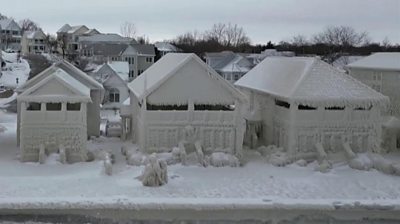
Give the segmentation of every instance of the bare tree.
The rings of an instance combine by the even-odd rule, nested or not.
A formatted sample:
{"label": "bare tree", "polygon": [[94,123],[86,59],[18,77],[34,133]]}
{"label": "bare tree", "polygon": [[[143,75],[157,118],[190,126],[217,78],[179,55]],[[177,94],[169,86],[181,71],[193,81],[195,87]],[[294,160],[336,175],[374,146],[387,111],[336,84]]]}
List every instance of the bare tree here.
{"label": "bare tree", "polygon": [[130,22],[124,22],[120,27],[120,32],[122,36],[130,38],[135,38],[137,33],[137,30],[135,24]]}
{"label": "bare tree", "polygon": [[19,20],[19,24],[21,28],[21,30],[22,36],[25,31],[35,31],[40,29],[40,26],[35,22],[29,19],[24,19],[20,21]]}
{"label": "bare tree", "polygon": [[191,32],[187,32],[181,35],[177,36],[174,42],[175,44],[180,45],[184,45],[193,46],[199,41],[202,39],[201,36],[198,31],[194,30],[196,31]]}
{"label": "bare tree", "polygon": [[60,34],[57,38],[57,44],[60,49],[61,49],[62,53],[63,59],[65,58],[66,52],[68,45],[68,38],[66,34]]}
{"label": "bare tree", "polygon": [[149,44],[150,42],[150,40],[148,36],[145,35],[137,37],[137,42],[140,44]]}
{"label": "bare tree", "polygon": [[306,39],[308,38],[303,35],[297,35],[293,37],[292,38],[290,42],[290,44],[291,44],[298,47],[309,45],[309,41]]}
{"label": "bare tree", "polygon": [[231,47],[231,46],[235,47],[250,43],[250,39],[249,38],[246,34],[243,28],[235,24],[227,23],[229,24],[218,23],[213,25],[213,27],[209,30],[205,32],[205,35],[206,39],[210,40],[214,40],[221,44],[222,45],[227,47]]}
{"label": "bare tree", "polygon": [[370,39],[367,32],[357,32],[354,28],[347,26],[329,26],[323,31],[317,34],[313,38],[314,42],[318,44],[334,45],[336,46],[349,47],[360,46],[369,43]]}
{"label": "bare tree", "polygon": [[383,48],[387,49],[391,47],[391,44],[389,38],[386,36],[383,40],[381,44]]}

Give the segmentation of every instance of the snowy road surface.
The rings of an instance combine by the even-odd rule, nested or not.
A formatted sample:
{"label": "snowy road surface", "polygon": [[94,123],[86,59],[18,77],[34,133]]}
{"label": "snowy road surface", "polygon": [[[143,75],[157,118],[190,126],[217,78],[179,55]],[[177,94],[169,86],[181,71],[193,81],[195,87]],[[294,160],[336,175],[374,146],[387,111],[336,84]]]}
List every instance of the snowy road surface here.
{"label": "snowy road surface", "polygon": [[145,187],[135,178],[141,174],[143,167],[128,166],[119,152],[122,144],[121,140],[103,138],[88,145],[114,151],[117,155],[117,161],[113,171],[113,176],[104,175],[101,161],[63,165],[54,160],[42,165],[35,163],[20,163],[17,159],[18,149],[15,136],[16,122],[16,115],[0,111],[0,125],[7,129],[0,133],[0,221],[4,215],[25,214],[63,215],[67,214],[80,215],[87,215],[104,218],[117,217],[130,219],[135,218],[176,218],[187,219],[191,218],[200,220],[212,218],[223,220],[230,219],[265,219],[265,217],[290,217],[294,219],[310,214],[316,217],[334,218],[343,217],[358,219],[365,217],[373,219],[384,218],[390,223],[393,219],[400,223],[400,177],[387,175],[374,171],[359,171],[351,169],[345,164],[336,164],[330,172],[325,174],[314,171],[314,163],[304,167],[293,165],[282,168],[267,164],[261,159],[254,159],[243,167],[237,168],[221,168],[173,165],[168,168],[169,181],[167,185],[157,188]]}

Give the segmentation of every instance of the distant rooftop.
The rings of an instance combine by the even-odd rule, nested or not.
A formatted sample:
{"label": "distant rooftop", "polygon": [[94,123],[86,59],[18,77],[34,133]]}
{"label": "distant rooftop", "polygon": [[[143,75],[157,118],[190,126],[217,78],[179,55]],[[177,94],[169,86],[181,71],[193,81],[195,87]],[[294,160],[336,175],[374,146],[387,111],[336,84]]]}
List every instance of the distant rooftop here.
{"label": "distant rooftop", "polygon": [[383,52],[379,53],[375,53],[371,55],[359,60],[349,64],[345,67],[352,68],[370,69],[374,69],[391,70],[400,71],[400,52]]}

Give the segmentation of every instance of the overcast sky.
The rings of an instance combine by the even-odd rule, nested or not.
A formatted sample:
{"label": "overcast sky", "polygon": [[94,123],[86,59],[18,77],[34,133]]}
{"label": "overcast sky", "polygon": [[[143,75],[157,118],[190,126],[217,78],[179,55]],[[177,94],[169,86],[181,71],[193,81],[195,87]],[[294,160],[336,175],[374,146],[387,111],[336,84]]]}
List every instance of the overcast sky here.
{"label": "overcast sky", "polygon": [[209,28],[215,23],[221,22],[225,23],[229,22],[236,23],[244,28],[253,43],[260,43],[264,44],[270,40],[276,42],[283,40],[289,40],[293,35],[302,34],[308,36],[320,31],[328,25],[349,25],[360,31],[367,31],[374,42],[380,42],[387,36],[391,43],[400,43],[400,0],[199,0],[195,1],[189,0],[0,0],[0,13],[10,16],[18,20],[29,18],[40,24],[45,32],[55,33],[63,24],[78,25],[83,24],[91,28],[95,28],[102,32],[119,32],[121,24],[125,21],[133,22],[136,26],[140,36],[144,34],[154,41],[172,38],[187,31],[197,30],[202,31]]}

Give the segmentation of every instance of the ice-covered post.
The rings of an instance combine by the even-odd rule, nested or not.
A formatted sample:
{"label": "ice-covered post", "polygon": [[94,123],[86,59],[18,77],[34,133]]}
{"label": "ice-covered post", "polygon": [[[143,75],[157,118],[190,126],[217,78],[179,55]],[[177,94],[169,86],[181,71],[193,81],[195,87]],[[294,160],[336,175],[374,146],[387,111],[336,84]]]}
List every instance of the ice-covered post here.
{"label": "ice-covered post", "polygon": [[44,164],[46,159],[45,147],[44,144],[40,144],[39,153],[39,162],[40,164]]}
{"label": "ice-covered post", "polygon": [[293,101],[290,105],[289,112],[289,119],[287,120],[291,121],[288,126],[289,130],[288,131],[288,147],[287,151],[292,155],[294,155],[298,152],[295,152],[296,146],[296,141],[295,137],[297,133],[296,134],[295,123],[295,118],[296,114],[297,106]]}

